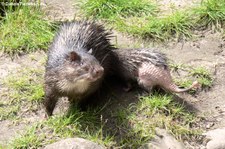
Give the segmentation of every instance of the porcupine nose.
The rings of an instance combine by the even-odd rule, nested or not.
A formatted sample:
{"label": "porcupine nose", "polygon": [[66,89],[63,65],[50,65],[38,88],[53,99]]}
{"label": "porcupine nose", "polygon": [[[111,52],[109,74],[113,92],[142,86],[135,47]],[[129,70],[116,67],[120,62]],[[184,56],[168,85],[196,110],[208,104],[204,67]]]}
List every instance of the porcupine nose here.
{"label": "porcupine nose", "polygon": [[102,76],[104,72],[104,68],[102,67],[100,67],[93,70],[93,76],[94,78],[98,78],[102,77]]}

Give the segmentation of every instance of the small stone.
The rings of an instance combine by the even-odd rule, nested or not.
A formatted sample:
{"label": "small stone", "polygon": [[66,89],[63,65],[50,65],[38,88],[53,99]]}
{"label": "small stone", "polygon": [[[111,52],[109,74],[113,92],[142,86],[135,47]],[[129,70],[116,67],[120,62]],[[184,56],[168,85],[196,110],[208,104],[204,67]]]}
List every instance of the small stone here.
{"label": "small stone", "polygon": [[62,140],[46,146],[44,149],[104,149],[106,148],[95,143],[88,140],[86,140],[82,138],[67,138],[69,139]]}
{"label": "small stone", "polygon": [[220,117],[215,120],[218,122],[219,122],[223,120],[223,119],[224,118]]}
{"label": "small stone", "polygon": [[185,148],[183,144],[184,143],[182,143],[178,141],[170,134],[166,131],[167,130],[157,128],[156,130],[156,134],[155,138],[148,143],[145,144],[138,149],[183,149]]}
{"label": "small stone", "polygon": [[212,121],[210,124],[209,122],[206,126],[207,129],[210,129],[213,125],[214,127],[214,123]]}
{"label": "small stone", "polygon": [[210,140],[207,144],[206,147],[206,149],[225,149],[225,128],[220,128],[222,129],[217,129],[208,131],[208,132],[204,133],[205,136],[206,134],[206,138]]}

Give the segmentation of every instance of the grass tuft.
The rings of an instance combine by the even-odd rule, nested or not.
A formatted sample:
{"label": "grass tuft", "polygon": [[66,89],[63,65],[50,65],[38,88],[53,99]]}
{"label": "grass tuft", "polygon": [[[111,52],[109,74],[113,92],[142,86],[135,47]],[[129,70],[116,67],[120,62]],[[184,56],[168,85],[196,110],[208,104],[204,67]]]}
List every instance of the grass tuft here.
{"label": "grass tuft", "polygon": [[[193,82],[193,80],[198,81],[201,86],[202,89],[210,88],[212,86],[213,82],[213,78],[211,73],[204,67],[198,67],[186,66],[182,64],[170,64],[171,70],[173,71],[177,71],[179,75],[179,71],[186,73],[186,77],[185,75],[182,79],[174,79],[175,83],[179,85],[181,87],[186,88],[191,86]],[[196,89],[192,89],[188,92],[192,94],[196,92]]]}
{"label": "grass tuft", "polygon": [[173,39],[188,38],[192,37],[192,33],[193,29],[198,29],[199,27],[216,25],[217,26],[223,24],[225,17],[225,4],[224,0],[204,0],[198,7],[185,10],[179,11],[175,9],[173,13],[169,14],[168,16],[160,14],[156,4],[154,4],[150,1],[144,0],[140,1],[134,0],[129,1],[129,0],[114,1],[104,0],[86,0],[81,7],[84,14],[88,17],[96,19],[101,19],[108,22],[116,29],[120,31],[144,38],[151,38],[155,40],[159,40],[164,41],[172,38]]}
{"label": "grass tuft", "polygon": [[21,113],[25,109],[31,109],[36,108],[37,111],[37,109],[36,104],[41,103],[44,94],[43,87],[43,83],[42,77],[43,79],[43,74],[42,70],[37,70],[25,68],[25,69],[20,70],[18,74],[13,74],[8,76],[4,81],[4,84],[8,89],[5,95],[0,96],[7,99],[1,101],[2,106],[0,106],[0,120],[11,119],[21,118]]}
{"label": "grass tuft", "polygon": [[113,114],[117,118],[116,127],[119,134],[116,136],[119,145],[128,148],[132,147],[133,148],[137,148],[139,147],[154,137],[155,133],[155,128],[157,127],[166,129],[174,134],[177,138],[182,139],[187,139],[189,135],[198,135],[199,131],[191,128],[191,124],[195,122],[195,118],[194,115],[184,110],[183,106],[175,103],[170,95],[161,95],[155,92],[149,96],[144,96],[140,97],[140,101],[136,104],[129,105],[129,108],[122,108]]}
{"label": "grass tuft", "polygon": [[[71,106],[70,110],[67,115],[61,116],[56,115],[46,120],[34,125],[23,134],[15,139],[11,144],[11,146],[16,146],[24,148],[39,148],[51,143],[55,142],[61,139],[73,137],[79,137],[93,141],[109,148],[111,147],[120,148],[137,148],[150,140],[154,137],[156,127],[164,128],[171,132],[179,139],[187,139],[191,135],[198,136],[199,132],[190,126],[195,123],[195,119],[194,115],[184,110],[183,106],[173,102],[172,96],[168,95],[161,95],[157,93],[153,93],[152,95],[140,97],[140,101],[136,104],[132,104],[128,107],[122,107],[109,113],[107,117],[105,117],[101,114],[106,110],[101,108],[93,109],[90,108],[86,111],[81,111],[75,105]],[[36,142],[31,145],[30,141]]]}
{"label": "grass tuft", "polygon": [[223,0],[203,0],[200,6],[194,9],[194,13],[198,15],[197,20],[197,24],[200,24],[202,26],[213,26],[213,25],[217,27],[221,26],[221,24],[223,24],[225,20],[225,1]]}
{"label": "grass tuft", "polygon": [[87,17],[93,17],[99,19],[104,19],[111,20],[115,18],[121,17],[138,16],[147,15],[151,15],[155,14],[156,10],[156,6],[150,3],[149,1],[145,0],[120,0],[122,1],[114,0],[87,0],[82,4],[81,8]]}
{"label": "grass tuft", "polygon": [[11,98],[12,98],[17,101],[18,100],[22,100],[24,99],[31,102],[39,102],[41,101],[44,94],[42,80],[43,74],[42,70],[40,71],[38,70],[25,68],[19,72],[22,74],[18,75],[18,73],[15,77],[15,75],[10,75],[5,81],[6,87],[7,85],[10,89],[14,90],[14,94],[11,94]]}
{"label": "grass tuft", "polygon": [[[34,148],[43,147],[48,144],[58,141],[60,137],[60,139],[80,137],[83,138],[93,141],[106,146],[112,146],[113,141],[112,140],[113,137],[106,134],[105,133],[103,134],[104,121],[102,121],[102,118],[100,114],[99,116],[99,111],[87,110],[89,111],[81,112],[77,107],[73,107],[72,112],[70,111],[68,115],[60,116],[55,116],[51,117],[47,120],[34,125],[30,128],[28,128],[26,132],[12,141],[11,146],[15,146],[23,148]],[[30,140],[32,140],[36,143],[31,143],[32,141]]]}
{"label": "grass tuft", "polygon": [[197,78],[197,81],[201,84],[202,88],[208,88],[212,86],[213,80],[212,76],[208,70],[203,67],[198,67],[190,70],[190,75],[191,75]]}
{"label": "grass tuft", "polygon": [[124,24],[122,25],[118,25],[117,29],[121,31],[124,31],[130,33],[134,35],[143,37],[144,38],[151,38],[161,40],[168,40],[171,36],[179,38],[184,36],[191,37],[191,33],[190,30],[192,26],[192,24],[189,16],[179,11],[177,11],[172,14],[168,16],[161,18],[152,17],[142,18],[133,18],[122,21],[119,22]]}
{"label": "grass tuft", "polygon": [[36,148],[41,147],[41,143],[45,140],[45,136],[43,134],[39,135],[37,134],[37,130],[40,126],[39,127],[36,123],[36,125],[28,128],[26,132],[22,135],[14,139],[13,142],[10,143],[10,148],[34,148],[34,147]]}
{"label": "grass tuft", "polygon": [[35,50],[36,49],[47,49],[49,42],[52,40],[53,36],[53,26],[50,22],[43,19],[43,14],[40,10],[39,6],[33,6],[33,7],[25,5],[21,5],[16,8],[15,11],[10,10],[12,9],[7,10],[6,14],[2,19],[0,22],[0,50],[10,54],[15,54],[23,52],[30,52]]}

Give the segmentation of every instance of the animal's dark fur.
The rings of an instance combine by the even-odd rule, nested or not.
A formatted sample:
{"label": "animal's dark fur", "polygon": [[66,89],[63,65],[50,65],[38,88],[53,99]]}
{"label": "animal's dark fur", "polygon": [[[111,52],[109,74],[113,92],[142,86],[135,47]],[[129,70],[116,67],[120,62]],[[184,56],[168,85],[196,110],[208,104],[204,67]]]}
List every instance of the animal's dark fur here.
{"label": "animal's dark fur", "polygon": [[109,74],[112,65],[114,54],[112,51],[115,49],[110,43],[109,40],[111,33],[106,31],[103,26],[92,22],[80,21],[82,22],[72,22],[63,24],[55,36],[52,44],[49,49],[48,54],[48,58],[46,66],[45,81],[45,95],[44,104],[48,115],[52,115],[55,105],[59,97],[65,96],[69,97],[69,101],[77,101],[84,100],[88,96],[96,91],[99,87],[105,75]]}
{"label": "animal's dark fur", "polygon": [[124,80],[126,80],[128,83],[134,81],[136,82],[147,91],[151,91],[151,89],[155,86],[159,86],[168,91],[172,92],[176,92],[178,93],[187,91],[193,88],[195,88],[199,86],[199,84],[196,80],[190,87],[183,89],[179,88],[173,81],[167,63],[167,59],[165,55],[155,50],[151,49],[117,49],[116,52],[118,59],[117,63],[118,62],[117,66],[115,70],[115,74],[116,74]]}
{"label": "animal's dark fur", "polygon": [[141,66],[142,63],[147,62],[151,64],[156,66],[161,67],[164,69],[168,69],[167,61],[167,57],[162,53],[159,52],[159,51],[152,49],[143,48],[141,49],[119,49],[115,50],[115,52],[118,58],[116,69],[114,70],[114,74],[115,74],[121,77],[125,80],[131,80],[136,81],[138,76],[138,70]]}

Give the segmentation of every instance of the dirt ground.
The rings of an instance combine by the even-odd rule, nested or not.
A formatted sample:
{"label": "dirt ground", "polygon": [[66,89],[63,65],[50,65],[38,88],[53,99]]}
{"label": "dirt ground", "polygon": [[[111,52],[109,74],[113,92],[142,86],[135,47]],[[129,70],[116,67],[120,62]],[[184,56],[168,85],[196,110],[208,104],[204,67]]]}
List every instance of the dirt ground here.
{"label": "dirt ground", "polygon": [[[225,58],[225,42],[222,38],[221,34],[211,31],[205,31],[207,32],[198,33],[198,37],[195,38],[186,42],[173,42],[162,44],[145,43],[143,45],[148,47],[153,45],[166,54],[170,60],[171,60],[175,63],[181,63],[196,66],[203,66],[207,68],[213,75],[214,80],[213,85],[210,89],[198,92],[195,96],[188,94],[178,94],[179,97],[183,99],[194,109],[197,114],[206,118],[203,128],[207,130],[207,129],[211,129],[225,127]],[[0,60],[0,92],[3,93],[5,88],[2,85],[2,81],[6,76],[20,68],[30,64],[35,65],[43,56],[43,52],[35,52],[37,53],[32,53],[13,60],[7,56],[1,53]],[[73,0],[56,0],[52,1],[48,0],[41,0],[44,4],[45,9],[49,10],[49,15],[54,16],[58,16],[54,19],[62,19],[62,18],[70,20],[74,18],[75,13],[73,4]],[[21,131],[25,124],[16,125],[9,121],[1,121],[0,124],[1,127],[0,132],[0,143],[10,140],[14,136],[16,132]],[[140,42],[135,40],[130,37],[119,34],[121,33],[116,33],[117,40],[117,44],[121,47],[132,47],[135,43]],[[165,4],[168,6],[175,5],[179,7],[183,7],[193,3],[190,1],[187,2],[183,0],[160,0],[160,4]],[[32,119],[27,120],[31,123],[43,116],[43,110],[39,114],[33,113],[33,115],[37,115]],[[30,55],[36,59],[35,61]],[[40,66],[42,70],[44,66]]]}
{"label": "dirt ground", "polygon": [[188,64],[195,66],[203,66],[209,70],[213,75],[214,80],[213,85],[209,90],[199,92],[196,97],[184,96],[192,106],[196,109],[197,114],[207,116],[207,121],[213,123],[210,129],[224,127],[225,125],[225,92],[224,94],[225,80],[224,76],[225,74],[225,42],[221,40],[221,36],[215,33],[211,34],[210,32],[204,35],[204,37],[200,38],[195,41],[191,41],[183,43],[172,44],[164,51],[171,59],[177,63],[181,63]]}

